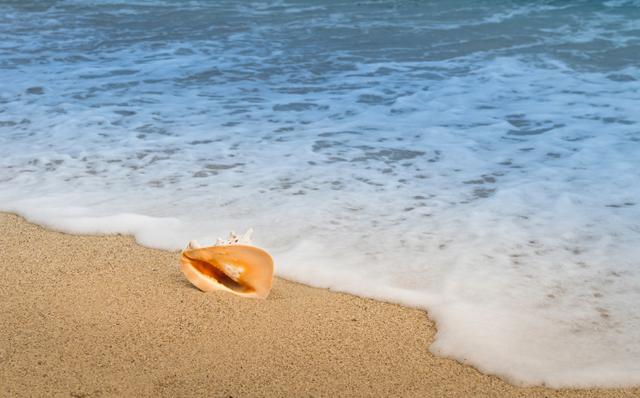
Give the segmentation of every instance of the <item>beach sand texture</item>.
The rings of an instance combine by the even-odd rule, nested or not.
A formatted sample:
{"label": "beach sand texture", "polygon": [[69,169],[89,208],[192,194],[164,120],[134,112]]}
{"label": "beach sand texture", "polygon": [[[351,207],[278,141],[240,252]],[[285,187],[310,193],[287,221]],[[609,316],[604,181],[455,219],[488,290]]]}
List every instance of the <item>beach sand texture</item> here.
{"label": "beach sand texture", "polygon": [[42,396],[100,397],[115,396],[415,396],[425,397],[460,396],[607,397],[640,396],[640,389],[582,390],[553,390],[540,387],[519,388],[452,360],[432,356],[427,349],[437,330],[424,312],[275,279],[273,291],[266,301],[243,299],[227,293],[204,294],[190,285],[177,268],[179,254],[143,248],[126,236],[75,236],[46,230],[13,215],[0,213],[0,393],[1,397]]}

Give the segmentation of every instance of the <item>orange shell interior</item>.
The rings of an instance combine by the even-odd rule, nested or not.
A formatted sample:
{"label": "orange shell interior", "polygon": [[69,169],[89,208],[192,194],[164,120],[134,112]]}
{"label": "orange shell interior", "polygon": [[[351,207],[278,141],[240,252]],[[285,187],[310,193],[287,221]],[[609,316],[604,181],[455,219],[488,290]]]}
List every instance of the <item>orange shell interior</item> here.
{"label": "orange shell interior", "polygon": [[246,245],[225,245],[191,249],[187,249],[182,252],[180,269],[191,283],[204,292],[219,290],[227,291],[241,296],[255,298],[266,298],[271,290],[273,277],[273,260],[267,252],[257,247]]}

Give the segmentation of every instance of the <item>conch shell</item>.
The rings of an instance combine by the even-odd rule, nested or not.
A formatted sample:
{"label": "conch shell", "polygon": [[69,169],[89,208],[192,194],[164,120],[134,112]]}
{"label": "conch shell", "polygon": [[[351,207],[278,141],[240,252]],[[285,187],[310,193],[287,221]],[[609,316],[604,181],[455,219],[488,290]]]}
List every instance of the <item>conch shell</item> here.
{"label": "conch shell", "polygon": [[206,247],[200,247],[196,241],[191,241],[187,247],[182,253],[180,269],[191,283],[204,292],[219,290],[227,291],[245,297],[265,299],[268,295],[272,287],[273,271],[273,260],[267,252],[250,244],[250,236],[253,230],[248,230],[244,235],[240,236],[231,233],[228,240],[219,239],[214,246]]}

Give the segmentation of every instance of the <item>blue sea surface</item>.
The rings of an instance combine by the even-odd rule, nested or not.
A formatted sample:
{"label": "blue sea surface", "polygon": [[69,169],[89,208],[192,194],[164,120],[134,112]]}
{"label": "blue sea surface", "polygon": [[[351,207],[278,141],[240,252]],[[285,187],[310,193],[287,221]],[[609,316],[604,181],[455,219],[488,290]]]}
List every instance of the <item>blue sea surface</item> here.
{"label": "blue sea surface", "polygon": [[425,309],[438,325],[438,336],[430,349],[518,383],[563,386],[640,385],[640,198],[640,1],[291,1],[66,1],[5,1],[0,4],[0,210],[14,212],[42,225],[73,233],[128,233],[147,246],[179,251],[191,239],[209,242],[232,231],[254,227],[256,243],[273,252],[279,277]]}

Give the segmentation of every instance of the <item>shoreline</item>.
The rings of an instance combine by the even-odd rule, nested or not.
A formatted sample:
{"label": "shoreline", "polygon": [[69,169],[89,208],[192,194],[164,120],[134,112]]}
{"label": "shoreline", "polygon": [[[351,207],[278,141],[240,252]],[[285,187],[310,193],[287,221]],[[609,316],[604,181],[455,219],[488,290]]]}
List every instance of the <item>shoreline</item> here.
{"label": "shoreline", "polygon": [[245,299],[224,292],[204,294],[191,286],[177,268],[179,254],[139,246],[131,236],[82,236],[50,231],[12,214],[0,212],[0,278],[4,281],[0,290],[0,336],[0,395],[5,396],[203,396],[273,396],[294,395],[333,396],[515,396],[558,397],[621,397],[640,396],[640,387],[621,389],[550,389],[542,387],[519,387],[450,359],[436,357],[427,350],[437,330],[424,311],[303,285],[275,277],[272,293],[265,301]]}

